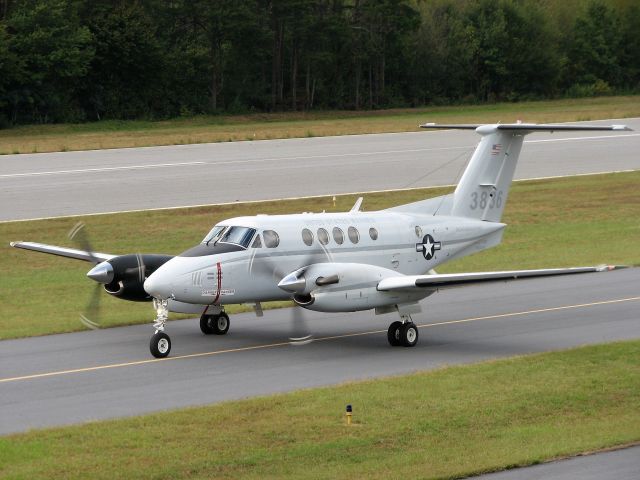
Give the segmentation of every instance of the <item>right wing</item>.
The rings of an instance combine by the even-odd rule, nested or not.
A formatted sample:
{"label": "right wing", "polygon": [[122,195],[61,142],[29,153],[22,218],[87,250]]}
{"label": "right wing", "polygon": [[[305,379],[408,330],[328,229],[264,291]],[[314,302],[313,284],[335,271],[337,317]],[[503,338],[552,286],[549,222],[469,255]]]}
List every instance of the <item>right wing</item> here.
{"label": "right wing", "polygon": [[505,281],[526,278],[585,273],[607,271],[623,267],[600,265],[602,266],[547,269],[466,273],[415,275],[397,276],[385,278],[378,283],[377,290],[382,291],[402,290],[422,288],[431,289],[440,289],[494,281]]}
{"label": "right wing", "polygon": [[11,242],[10,246],[23,249],[41,252],[84,261],[92,262],[96,259],[100,261],[105,261],[115,257],[114,255],[96,252],[91,252],[63,247],[32,242],[24,242]]}

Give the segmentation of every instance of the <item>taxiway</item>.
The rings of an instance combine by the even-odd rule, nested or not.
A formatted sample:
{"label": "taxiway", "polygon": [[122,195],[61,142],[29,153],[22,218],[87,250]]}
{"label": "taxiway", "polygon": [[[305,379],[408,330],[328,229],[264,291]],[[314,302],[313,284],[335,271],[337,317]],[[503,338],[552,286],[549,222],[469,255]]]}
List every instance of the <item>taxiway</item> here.
{"label": "taxiway", "polygon": [[37,428],[134,415],[193,405],[199,405],[343,382],[397,374],[489,359],[625,339],[640,338],[640,269],[626,269],[605,273],[527,280],[454,289],[438,293],[422,302],[424,313],[413,316],[420,329],[420,342],[415,348],[389,347],[385,332],[394,315],[374,316],[372,312],[336,314],[308,313],[308,323],[318,341],[304,346],[288,345],[291,312],[286,309],[266,312],[262,319],[246,314],[232,316],[231,332],[225,337],[202,336],[196,319],[169,322],[167,331],[174,341],[171,356],[162,360],[153,359],[147,350],[152,325],[145,325],[5,341],[0,350],[0,435]]}

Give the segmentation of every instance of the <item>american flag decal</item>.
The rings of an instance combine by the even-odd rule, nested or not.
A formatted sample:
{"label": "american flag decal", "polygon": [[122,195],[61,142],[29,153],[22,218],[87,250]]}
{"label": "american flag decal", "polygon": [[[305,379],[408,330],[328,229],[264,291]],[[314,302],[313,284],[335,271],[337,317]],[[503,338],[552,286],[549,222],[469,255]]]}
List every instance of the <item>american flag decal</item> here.
{"label": "american flag decal", "polygon": [[491,155],[495,156],[499,154],[500,153],[502,148],[502,144],[493,144],[492,146]]}

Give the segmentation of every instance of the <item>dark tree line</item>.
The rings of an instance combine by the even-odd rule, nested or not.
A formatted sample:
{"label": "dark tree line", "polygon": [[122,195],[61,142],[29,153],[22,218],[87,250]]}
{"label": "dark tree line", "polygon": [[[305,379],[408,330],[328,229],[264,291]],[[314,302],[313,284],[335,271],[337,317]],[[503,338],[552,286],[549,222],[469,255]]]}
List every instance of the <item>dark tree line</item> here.
{"label": "dark tree line", "polygon": [[369,109],[399,106],[594,95],[640,90],[640,6],[628,0],[265,0],[0,0],[0,124],[78,121],[103,119],[158,118],[204,113],[325,109]]}

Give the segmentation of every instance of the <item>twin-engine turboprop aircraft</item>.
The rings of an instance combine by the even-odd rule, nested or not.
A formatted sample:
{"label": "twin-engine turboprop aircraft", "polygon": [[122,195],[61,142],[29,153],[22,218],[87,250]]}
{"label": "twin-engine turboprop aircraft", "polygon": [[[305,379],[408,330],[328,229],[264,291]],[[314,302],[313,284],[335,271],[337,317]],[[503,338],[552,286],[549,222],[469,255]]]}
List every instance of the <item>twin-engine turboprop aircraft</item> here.
{"label": "twin-engine turboprop aircraft", "polygon": [[361,198],[349,212],[242,217],[225,220],[214,226],[200,244],[176,256],[160,255],[112,255],[28,242],[13,242],[11,246],[93,262],[97,265],[86,275],[103,285],[107,292],[119,298],[135,301],[153,301],[157,316],[149,348],[155,357],[167,357],[172,344],[165,330],[168,312],[201,313],[200,327],[204,334],[226,334],[231,323],[223,308],[229,304],[252,303],[259,315],[261,302],[291,299],[301,307],[322,312],[349,312],[374,309],[376,314],[397,312],[401,318],[388,327],[388,341],[393,346],[415,346],[418,340],[418,330],[410,315],[421,311],[419,302],[440,289],[480,282],[608,270],[613,267],[591,267],[450,274],[437,274],[433,269],[445,262],[487,249],[500,244],[505,226],[500,221],[525,135],[539,131],[617,131],[630,129],[623,125],[600,126],[542,125],[517,123],[485,125],[447,125],[425,124],[420,127],[439,129],[475,129],[481,139],[455,191],[451,194],[373,212],[360,212]]}

